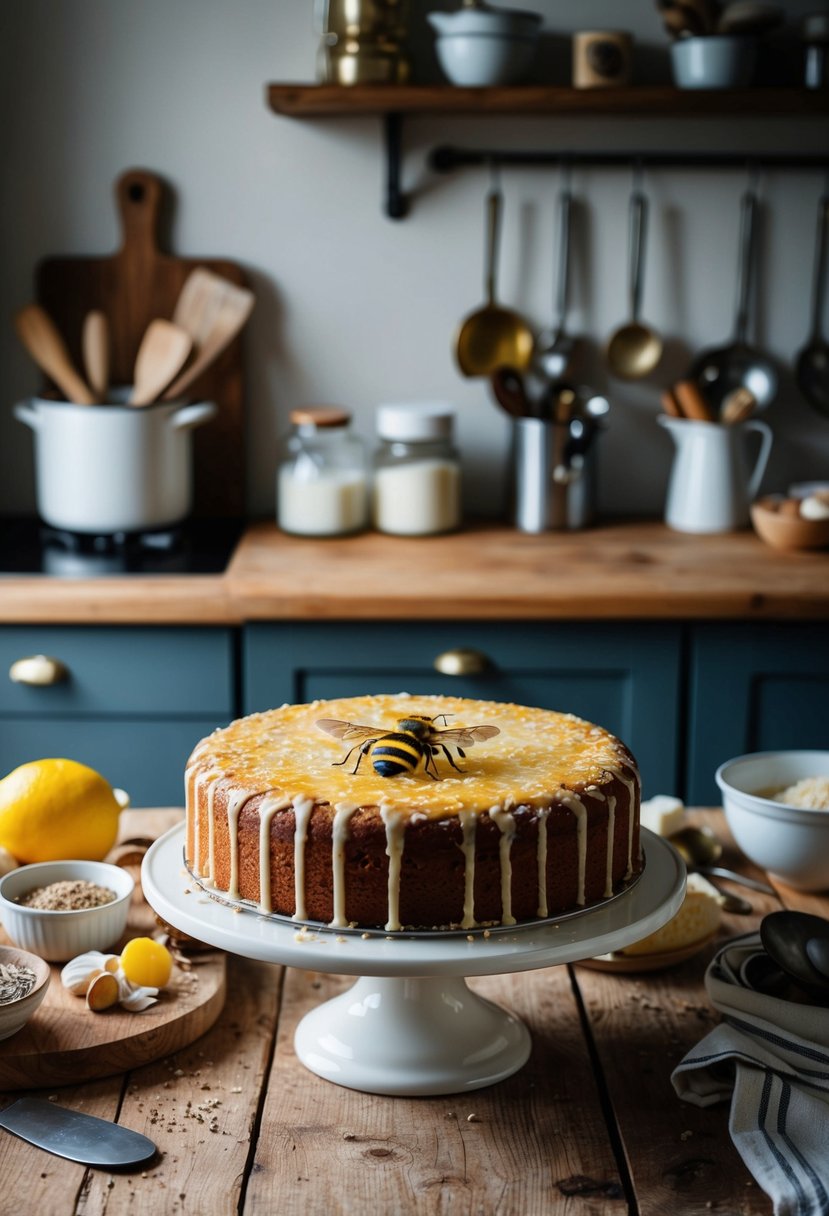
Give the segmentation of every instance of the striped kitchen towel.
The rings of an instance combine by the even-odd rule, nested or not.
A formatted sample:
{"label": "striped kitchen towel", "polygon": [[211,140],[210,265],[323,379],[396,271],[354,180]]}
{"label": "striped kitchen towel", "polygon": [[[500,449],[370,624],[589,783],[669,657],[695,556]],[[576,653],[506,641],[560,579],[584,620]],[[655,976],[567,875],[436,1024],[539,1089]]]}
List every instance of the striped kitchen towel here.
{"label": "striped kitchen towel", "polygon": [[673,1086],[681,1098],[703,1107],[731,1097],[729,1129],[735,1145],[755,1180],[773,1200],[775,1216],[829,1216],[829,1008],[791,1002],[755,991],[746,980],[746,963],[763,950],[758,932],[730,940],[717,954],[707,969],[705,980],[710,999],[724,1020],[689,1053],[672,1073]]}

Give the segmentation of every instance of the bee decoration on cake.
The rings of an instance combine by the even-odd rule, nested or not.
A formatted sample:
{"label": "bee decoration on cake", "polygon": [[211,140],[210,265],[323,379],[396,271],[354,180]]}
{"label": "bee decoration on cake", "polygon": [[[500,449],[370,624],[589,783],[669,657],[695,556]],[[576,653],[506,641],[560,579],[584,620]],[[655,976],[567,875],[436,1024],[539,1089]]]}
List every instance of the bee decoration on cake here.
{"label": "bee decoration on cake", "polygon": [[356,774],[364,757],[368,756],[375,772],[382,777],[393,777],[405,773],[413,773],[422,765],[426,773],[434,780],[439,779],[435,756],[442,752],[453,769],[459,772],[464,771],[456,763],[448,747],[453,746],[461,758],[465,758],[464,749],[501,733],[497,726],[485,724],[436,730],[434,724],[440,717],[446,722],[447,715],[438,715],[434,718],[422,715],[412,715],[398,720],[394,731],[385,731],[377,727],[360,725],[337,719],[323,719],[316,722],[317,728],[334,737],[346,741],[355,741],[341,761],[334,762],[335,767],[344,765],[355,751],[359,753],[352,773]]}

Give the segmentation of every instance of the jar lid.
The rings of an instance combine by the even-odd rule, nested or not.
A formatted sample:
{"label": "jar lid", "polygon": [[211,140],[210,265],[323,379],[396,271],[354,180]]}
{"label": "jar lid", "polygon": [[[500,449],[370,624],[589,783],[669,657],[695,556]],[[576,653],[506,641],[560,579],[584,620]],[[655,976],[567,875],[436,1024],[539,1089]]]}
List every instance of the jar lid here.
{"label": "jar lid", "polygon": [[296,426],[312,426],[316,428],[325,428],[340,427],[348,425],[351,419],[350,413],[342,409],[334,407],[307,407],[292,410],[290,414],[290,422]]}
{"label": "jar lid", "polygon": [[423,403],[391,404],[380,405],[377,409],[377,432],[384,439],[404,441],[426,441],[451,437],[455,410],[451,404],[436,402],[421,402]]}

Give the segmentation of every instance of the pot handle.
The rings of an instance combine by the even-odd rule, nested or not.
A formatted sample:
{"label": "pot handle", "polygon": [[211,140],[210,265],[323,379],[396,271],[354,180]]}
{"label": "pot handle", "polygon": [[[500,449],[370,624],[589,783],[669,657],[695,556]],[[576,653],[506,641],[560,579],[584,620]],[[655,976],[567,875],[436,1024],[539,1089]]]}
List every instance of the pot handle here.
{"label": "pot handle", "polygon": [[41,423],[41,417],[32,406],[30,401],[23,401],[16,403],[13,407],[13,415],[20,421],[34,430],[38,429]]}
{"label": "pot handle", "polygon": [[755,498],[769,459],[773,440],[772,431],[768,424],[760,420],[750,419],[742,424],[743,432],[754,431],[760,435],[761,439],[760,449],[752,472],[749,479],[747,490],[749,502]]}
{"label": "pot handle", "polygon": [[217,412],[217,405],[213,402],[201,402],[184,406],[169,417],[169,425],[176,430],[181,430],[193,428],[214,417]]}

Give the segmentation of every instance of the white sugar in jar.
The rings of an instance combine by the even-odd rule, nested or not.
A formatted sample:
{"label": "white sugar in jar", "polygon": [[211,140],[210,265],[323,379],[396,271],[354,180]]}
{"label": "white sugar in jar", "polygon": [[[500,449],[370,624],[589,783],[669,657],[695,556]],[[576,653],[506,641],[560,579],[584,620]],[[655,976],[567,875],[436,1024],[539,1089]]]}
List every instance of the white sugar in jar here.
{"label": "white sugar in jar", "polygon": [[384,404],[377,410],[377,429],[380,442],[374,460],[373,511],[375,528],[384,533],[413,536],[438,534],[456,529],[461,522],[461,479],[458,455],[452,443],[454,412],[453,406],[441,403]]}
{"label": "white sugar in jar", "polygon": [[365,451],[361,440],[349,431],[350,415],[343,410],[315,408],[296,410],[291,413],[292,431],[285,444],[285,452],[277,473],[277,521],[283,530],[296,535],[325,537],[350,534],[364,530],[368,522],[368,481]]}

